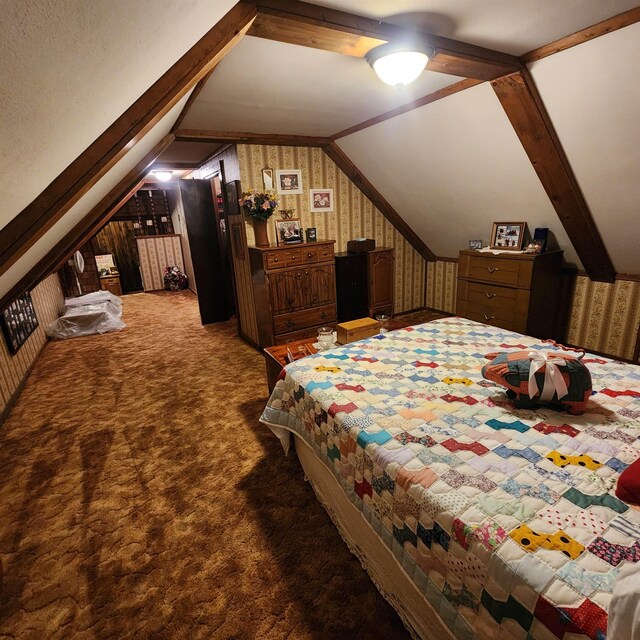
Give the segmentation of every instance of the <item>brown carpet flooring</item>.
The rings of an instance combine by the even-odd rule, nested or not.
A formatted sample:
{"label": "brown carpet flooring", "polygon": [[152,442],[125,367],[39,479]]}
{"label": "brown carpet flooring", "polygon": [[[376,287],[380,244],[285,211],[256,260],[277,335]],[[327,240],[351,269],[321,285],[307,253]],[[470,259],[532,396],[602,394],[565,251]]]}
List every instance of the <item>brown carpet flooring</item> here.
{"label": "brown carpet flooring", "polygon": [[119,333],[48,344],[11,414],[0,430],[0,638],[40,639],[47,638],[216,638],[252,639],[409,638],[400,621],[346,547],[303,476],[295,454],[285,459],[276,438],[257,421],[267,397],[262,356],[235,336],[235,323],[201,327],[195,299],[190,293],[135,294],[125,298],[124,318],[129,328]]}

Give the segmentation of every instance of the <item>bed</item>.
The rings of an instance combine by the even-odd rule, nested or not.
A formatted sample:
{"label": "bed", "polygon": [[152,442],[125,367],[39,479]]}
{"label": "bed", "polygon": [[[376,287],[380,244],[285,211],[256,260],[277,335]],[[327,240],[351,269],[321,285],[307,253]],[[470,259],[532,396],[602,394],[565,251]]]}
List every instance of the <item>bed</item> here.
{"label": "bed", "polygon": [[460,318],[447,318],[381,335],[304,358],[287,366],[260,419],[278,436],[287,451],[292,433],[304,471],[343,537],[416,638],[495,639],[542,640],[588,638],[600,640],[606,637],[607,614],[616,577],[622,566],[640,561],[640,513],[614,497],[618,475],[640,455],[640,367],[586,354],[584,360],[592,374],[594,392],[585,414],[576,417],[553,409],[514,409],[499,386],[482,378],[480,370],[489,351],[554,350],[539,340]]}

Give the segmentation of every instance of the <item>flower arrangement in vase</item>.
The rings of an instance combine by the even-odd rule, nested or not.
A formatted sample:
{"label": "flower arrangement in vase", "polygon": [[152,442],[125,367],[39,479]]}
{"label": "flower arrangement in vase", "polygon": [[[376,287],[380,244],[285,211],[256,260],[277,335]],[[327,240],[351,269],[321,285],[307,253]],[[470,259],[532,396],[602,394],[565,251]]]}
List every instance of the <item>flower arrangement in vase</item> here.
{"label": "flower arrangement in vase", "polygon": [[250,189],[243,194],[239,202],[247,215],[253,219],[256,246],[269,246],[269,241],[267,231],[267,221],[273,214],[278,206],[278,201],[274,192],[270,191],[263,191],[261,192]]}
{"label": "flower arrangement in vase", "polygon": [[188,280],[186,274],[181,271],[178,266],[166,266],[164,270],[164,285],[165,289],[173,291],[184,289],[187,287]]}

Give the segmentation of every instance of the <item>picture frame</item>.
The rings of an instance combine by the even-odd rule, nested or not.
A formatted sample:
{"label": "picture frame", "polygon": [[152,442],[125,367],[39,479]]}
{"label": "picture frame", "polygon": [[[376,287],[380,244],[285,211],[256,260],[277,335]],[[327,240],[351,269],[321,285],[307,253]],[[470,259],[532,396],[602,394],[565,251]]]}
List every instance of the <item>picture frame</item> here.
{"label": "picture frame", "polygon": [[483,241],[481,240],[469,240],[469,250],[479,250],[483,248]]}
{"label": "picture frame", "polygon": [[333,189],[310,189],[310,212],[333,212],[334,208],[334,198]]}
{"label": "picture frame", "polygon": [[297,169],[287,169],[285,170],[276,170],[276,186],[278,195],[294,195],[303,193],[302,174],[301,170]]}
{"label": "picture frame", "polygon": [[491,235],[490,246],[491,249],[496,249],[514,251],[521,251],[523,244],[526,231],[526,222],[494,222]]}
{"label": "picture frame", "polygon": [[263,185],[265,191],[274,191],[274,169],[266,167],[261,170]]}
{"label": "picture frame", "polygon": [[0,315],[0,324],[9,352],[14,356],[40,324],[39,323],[30,293],[26,292],[17,298],[4,309]]}
{"label": "picture frame", "polygon": [[239,203],[239,195],[241,192],[240,180],[228,181],[224,186],[228,208],[227,215],[232,216],[240,216],[242,213]]}
{"label": "picture frame", "polygon": [[308,243],[313,242],[317,242],[317,229],[313,227],[309,227],[305,230],[306,242]]}
{"label": "picture frame", "polygon": [[280,245],[296,244],[304,242],[303,241],[302,231],[299,218],[291,218],[287,219],[283,219],[274,221],[276,234],[277,244]]}
{"label": "picture frame", "polygon": [[542,239],[534,239],[529,242],[524,250],[524,253],[529,254],[539,255],[539,254],[543,253],[546,240]]}

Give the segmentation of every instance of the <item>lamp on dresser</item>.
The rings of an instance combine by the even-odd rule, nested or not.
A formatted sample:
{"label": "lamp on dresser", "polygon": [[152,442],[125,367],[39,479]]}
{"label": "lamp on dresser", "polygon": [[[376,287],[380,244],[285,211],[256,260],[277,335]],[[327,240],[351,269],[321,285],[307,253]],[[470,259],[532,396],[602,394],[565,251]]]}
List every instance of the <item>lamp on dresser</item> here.
{"label": "lamp on dresser", "polygon": [[562,259],[563,251],[551,251],[537,255],[520,253],[493,253],[465,250],[459,252],[457,292],[457,315],[477,321],[542,339],[557,339]]}

